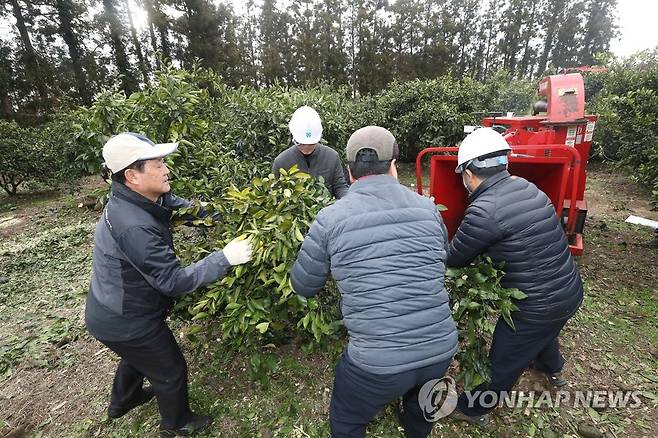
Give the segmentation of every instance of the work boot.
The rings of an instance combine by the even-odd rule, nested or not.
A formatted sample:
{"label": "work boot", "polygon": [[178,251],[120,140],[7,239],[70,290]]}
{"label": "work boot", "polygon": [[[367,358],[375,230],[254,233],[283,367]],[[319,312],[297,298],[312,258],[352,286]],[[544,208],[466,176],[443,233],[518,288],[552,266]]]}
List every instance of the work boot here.
{"label": "work boot", "polygon": [[479,427],[486,428],[489,422],[489,416],[485,414],[481,416],[469,416],[464,414],[457,406],[454,411],[449,415],[449,417],[460,421],[464,421],[475,425]]}
{"label": "work boot", "polygon": [[529,364],[528,369],[532,369],[545,375],[550,384],[557,388],[565,386],[568,382],[563,378],[561,372],[554,373],[550,373],[545,371],[541,368],[536,365],[534,361]]}
{"label": "work boot", "polygon": [[550,383],[555,387],[562,387],[566,385],[567,385],[567,381],[563,378],[561,373],[552,373],[554,374],[545,373]]}
{"label": "work boot", "polygon": [[196,414],[192,413],[192,419],[185,425],[178,429],[160,429],[160,438],[166,438],[180,436],[190,436],[208,428],[213,423],[213,418],[209,415]]}
{"label": "work boot", "polygon": [[131,410],[150,401],[155,395],[153,388],[150,385],[142,389],[142,394],[134,400],[130,402],[125,406],[121,407],[113,406],[111,403],[109,407],[107,413],[109,418],[115,419],[119,418],[123,416]]}

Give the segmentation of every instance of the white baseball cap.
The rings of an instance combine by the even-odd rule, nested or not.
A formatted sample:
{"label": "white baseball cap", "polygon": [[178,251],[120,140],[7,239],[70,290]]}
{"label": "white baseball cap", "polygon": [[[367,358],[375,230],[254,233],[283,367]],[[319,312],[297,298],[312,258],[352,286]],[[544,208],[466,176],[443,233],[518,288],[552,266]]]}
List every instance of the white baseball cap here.
{"label": "white baseball cap", "polygon": [[107,141],[103,147],[102,154],[106,165],[112,173],[116,173],[124,169],[136,161],[153,159],[163,157],[175,151],[178,147],[178,143],[170,143],[156,144],[145,136],[138,134],[129,132],[125,132],[114,136]]}
{"label": "white baseball cap", "polygon": [[302,106],[294,112],[289,123],[289,129],[295,141],[300,144],[317,144],[321,139],[323,128],[319,114],[312,108],[308,106]]}

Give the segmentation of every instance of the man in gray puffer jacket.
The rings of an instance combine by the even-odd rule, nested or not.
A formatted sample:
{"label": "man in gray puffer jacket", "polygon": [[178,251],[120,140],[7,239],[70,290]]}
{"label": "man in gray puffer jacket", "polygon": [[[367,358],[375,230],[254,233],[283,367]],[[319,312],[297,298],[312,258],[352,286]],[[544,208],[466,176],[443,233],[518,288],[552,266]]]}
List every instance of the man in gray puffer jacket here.
{"label": "man in gray puffer jacket", "polygon": [[341,293],[343,321],[349,333],[349,343],[337,366],[330,410],[330,424],[333,437],[363,437],[368,423],[386,404],[403,395],[403,407],[400,418],[408,437],[427,437],[433,425],[426,421],[418,401],[419,388],[431,379],[440,379],[444,374],[457,348],[457,335],[444,285],[445,262],[447,254],[447,231],[432,201],[416,194],[398,183],[395,164],[399,152],[393,135],[382,127],[370,126],[358,130],[349,138],[347,148],[350,176],[353,183],[345,197],[320,211],[303,243],[291,273],[291,281],[294,291],[305,297],[313,296],[323,288],[330,271]]}
{"label": "man in gray puffer jacket", "polygon": [[504,287],[520,289],[527,295],[526,299],[515,301],[519,309],[512,314],[515,331],[501,317],[496,326],[490,351],[491,371],[491,382],[461,396],[454,417],[482,425],[488,421],[485,414],[493,408],[482,406],[479,396],[486,391],[502,392],[511,390],[517,379],[530,364],[545,373],[553,385],[562,386],[567,383],[559,374],[565,362],[559,350],[558,335],[568,319],[574,315],[583,300],[582,281],[569,249],[566,237],[554,208],[548,197],[533,184],[522,178],[510,175],[507,171],[507,157],[510,147],[502,136],[490,128],[481,128],[468,135],[460,147],[456,172],[461,173],[465,186],[469,192],[469,206],[450,246],[448,265],[456,267],[466,266],[480,254],[487,254],[496,262],[504,262],[503,269],[506,273],[501,282]]}

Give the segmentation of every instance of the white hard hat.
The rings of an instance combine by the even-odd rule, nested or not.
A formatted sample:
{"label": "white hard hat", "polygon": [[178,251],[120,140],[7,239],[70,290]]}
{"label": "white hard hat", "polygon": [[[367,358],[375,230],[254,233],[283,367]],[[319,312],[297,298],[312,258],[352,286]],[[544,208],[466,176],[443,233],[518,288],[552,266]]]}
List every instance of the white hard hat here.
{"label": "white hard hat", "polygon": [[[458,161],[455,173],[461,173],[466,166],[462,166],[479,157],[495,152],[512,150],[509,145],[502,135],[491,128],[484,127],[475,130],[467,136],[462,142],[458,151]],[[496,162],[499,164],[505,164],[501,162]],[[496,163],[491,164],[496,166]]]}
{"label": "white hard hat", "polygon": [[292,116],[289,123],[289,129],[295,141],[300,144],[315,144],[319,142],[321,138],[323,129],[319,114],[312,108],[308,106],[302,106],[295,111]]}
{"label": "white hard hat", "polygon": [[107,141],[103,147],[102,154],[106,165],[112,173],[117,173],[136,161],[145,160],[164,157],[175,151],[178,147],[178,143],[170,143],[156,144],[145,136],[136,133],[126,132],[114,136]]}

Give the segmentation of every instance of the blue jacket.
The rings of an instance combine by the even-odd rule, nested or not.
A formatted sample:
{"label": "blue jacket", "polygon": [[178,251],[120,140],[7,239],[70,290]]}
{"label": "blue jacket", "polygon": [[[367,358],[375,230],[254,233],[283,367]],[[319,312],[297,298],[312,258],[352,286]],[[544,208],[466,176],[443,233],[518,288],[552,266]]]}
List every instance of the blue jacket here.
{"label": "blue jacket", "polygon": [[113,183],[110,198],[97,225],[94,240],[92,277],[86,305],[85,318],[87,328],[95,338],[106,341],[126,341],[146,336],[159,327],[173,303],[173,298],[193,291],[224,276],[230,265],[222,251],[217,251],[183,269],[175,254],[170,226],[171,215],[175,209],[190,206],[189,202],[168,193],[161,197],[159,203],[155,203],[119,183]]}
{"label": "blue jacket", "polygon": [[432,201],[416,194],[387,174],[362,178],[351,186],[346,196],[332,205],[321,210],[306,236],[291,272],[291,282],[294,290],[302,296],[310,297],[322,289],[330,272],[336,281],[342,297],[341,309],[344,323],[349,333],[348,353],[352,361],[365,371],[377,374],[392,374],[418,368],[451,359],[457,348],[457,333],[450,309],[444,283],[445,264],[447,255],[447,231]]}
{"label": "blue jacket", "polygon": [[495,262],[504,262],[503,269],[506,273],[501,282],[504,287],[517,288],[527,294],[527,299],[514,301],[520,310],[513,317],[531,322],[545,322],[566,320],[576,312],[583,298],[583,291],[581,278],[569,249],[566,237],[554,208],[548,197],[533,184],[522,178],[510,175],[506,170],[487,178],[469,197],[470,202],[463,219],[451,243],[448,261],[449,266],[459,267],[468,265],[477,255],[485,253]]}

